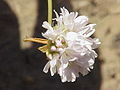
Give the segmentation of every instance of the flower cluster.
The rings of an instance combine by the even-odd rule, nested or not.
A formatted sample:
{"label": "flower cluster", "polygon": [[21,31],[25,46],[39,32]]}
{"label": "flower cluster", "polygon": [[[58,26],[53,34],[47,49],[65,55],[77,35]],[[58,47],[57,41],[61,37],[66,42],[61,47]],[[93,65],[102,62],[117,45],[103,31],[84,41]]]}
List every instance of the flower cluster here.
{"label": "flower cluster", "polygon": [[74,82],[76,79],[76,77],[79,77],[79,73],[83,74],[84,75],[88,74],[88,73],[93,67],[94,61],[97,56],[96,52],[93,49],[97,48],[99,45],[100,44],[99,39],[94,38],[93,40],[90,36],[95,32],[94,26],[96,25],[94,24],[88,24],[88,18],[85,16],[78,16],[78,13],[76,12],[69,12],[66,8],[62,7],[61,10],[60,16],[58,15],[56,11],[54,11],[56,15],[56,17],[57,18],[53,19],[57,21],[57,23],[53,28],[48,22],[44,21],[42,26],[48,30],[44,33],[42,35],[49,40],[48,46],[47,55],[50,60],[48,62],[45,66],[43,71],[46,73],[48,72],[49,68],[52,76],[56,73],[57,73],[60,75],[62,82],[67,82],[65,81],[71,82],[69,81]]}
{"label": "flower cluster", "polygon": [[[51,26],[48,22],[44,21],[42,27],[43,27],[48,30],[44,33],[42,33],[43,37],[45,37],[47,40],[42,39],[40,42],[43,42],[48,45],[41,47],[38,49],[40,50],[46,53],[46,54],[49,59],[48,63],[45,66],[43,70],[46,74],[50,68],[51,76],[52,76],[56,73],[58,73],[60,75],[62,83],[67,81],[70,82],[74,82],[81,72],[82,75],[85,75],[89,73],[92,68],[93,70],[93,66],[95,59],[97,56],[96,52],[93,50],[95,49],[99,46],[100,42],[99,39],[90,37],[95,31],[94,26],[97,24],[88,24],[88,18],[85,16],[78,16],[78,13],[76,12],[69,12],[65,7],[61,8],[61,12],[59,16],[55,10],[56,17],[54,20],[58,23],[54,26]],[[37,38],[36,40],[38,40]]]}

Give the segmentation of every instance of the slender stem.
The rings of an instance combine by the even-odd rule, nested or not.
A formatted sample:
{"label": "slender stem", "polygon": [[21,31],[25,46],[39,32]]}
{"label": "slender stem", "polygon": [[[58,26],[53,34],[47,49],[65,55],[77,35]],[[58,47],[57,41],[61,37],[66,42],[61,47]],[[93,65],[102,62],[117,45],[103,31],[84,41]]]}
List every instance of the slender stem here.
{"label": "slender stem", "polygon": [[48,0],[48,23],[51,24],[52,24],[52,0]]}

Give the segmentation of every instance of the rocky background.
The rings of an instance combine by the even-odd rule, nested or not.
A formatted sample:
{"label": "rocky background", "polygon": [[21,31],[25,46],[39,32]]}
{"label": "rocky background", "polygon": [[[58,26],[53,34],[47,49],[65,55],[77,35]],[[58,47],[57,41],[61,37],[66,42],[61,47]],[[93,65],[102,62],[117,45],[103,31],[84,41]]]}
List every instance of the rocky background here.
{"label": "rocky background", "polygon": [[65,6],[68,10],[73,11],[77,11],[81,15],[85,15],[89,17],[90,19],[90,23],[95,23],[97,24],[96,28],[96,32],[93,37],[99,37],[102,43],[99,49],[95,51],[99,52],[99,56],[96,60],[96,62],[94,66],[94,70],[89,74],[87,76],[78,78],[76,82],[74,83],[61,83],[60,78],[57,74],[53,77],[51,77],[49,73],[47,74],[43,73],[42,70],[47,61],[45,55],[40,52],[35,48],[42,45],[40,45],[33,43],[29,43],[23,42],[23,39],[27,37],[42,37],[40,32],[45,32],[45,31],[41,26],[43,21],[47,20],[47,0],[0,0],[0,90],[57,90],[112,90],[120,90],[120,0],[53,0],[53,7],[56,11],[60,12],[59,8]]}

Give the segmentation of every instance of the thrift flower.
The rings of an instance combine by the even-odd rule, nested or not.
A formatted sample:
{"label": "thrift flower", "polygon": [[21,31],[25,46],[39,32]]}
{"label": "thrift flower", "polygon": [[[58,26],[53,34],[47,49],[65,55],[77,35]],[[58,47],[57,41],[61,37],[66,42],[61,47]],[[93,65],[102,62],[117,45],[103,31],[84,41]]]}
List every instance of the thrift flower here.
{"label": "thrift flower", "polygon": [[44,33],[42,33],[43,37],[47,38],[46,39],[36,38],[29,38],[24,40],[27,41],[31,41],[40,43],[47,44],[42,47],[39,47],[38,49],[45,53],[46,53],[46,55],[49,59],[48,63],[45,66],[43,70],[46,74],[50,68],[51,76],[52,76],[56,73],[60,75],[62,83],[67,81],[70,82],[74,82],[81,72],[82,75],[86,75],[87,74],[93,69],[93,65],[97,56],[96,52],[93,50],[96,49],[100,44],[100,43],[99,39],[90,37],[95,31],[94,26],[97,24],[88,24],[88,18],[85,16],[78,16],[78,13],[76,12],[69,12],[65,7],[61,8],[61,12],[59,16],[55,10],[56,18],[52,19],[54,20],[58,23],[54,26],[52,26],[46,21],[44,21],[42,27],[48,30]]}

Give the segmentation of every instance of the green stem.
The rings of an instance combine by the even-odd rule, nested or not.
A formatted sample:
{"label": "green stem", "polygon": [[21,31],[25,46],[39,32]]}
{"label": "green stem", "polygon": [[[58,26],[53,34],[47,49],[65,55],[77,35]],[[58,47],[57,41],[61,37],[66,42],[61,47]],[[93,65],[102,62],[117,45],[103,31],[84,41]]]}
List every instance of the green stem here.
{"label": "green stem", "polygon": [[48,0],[48,23],[51,24],[52,24],[52,0]]}

